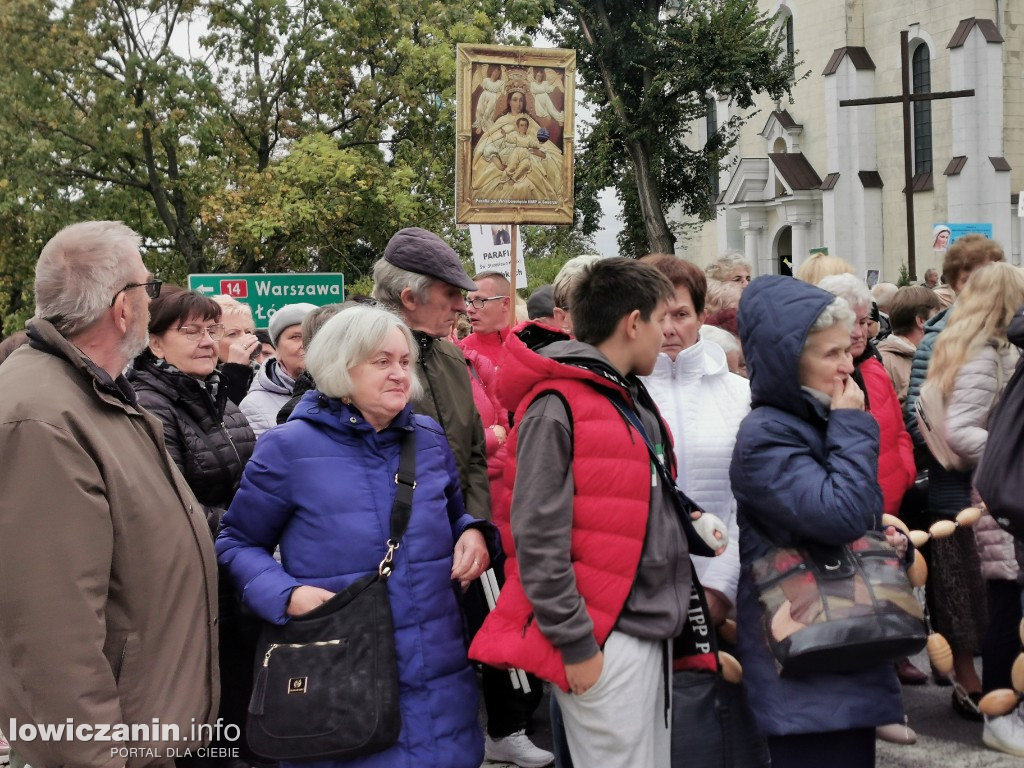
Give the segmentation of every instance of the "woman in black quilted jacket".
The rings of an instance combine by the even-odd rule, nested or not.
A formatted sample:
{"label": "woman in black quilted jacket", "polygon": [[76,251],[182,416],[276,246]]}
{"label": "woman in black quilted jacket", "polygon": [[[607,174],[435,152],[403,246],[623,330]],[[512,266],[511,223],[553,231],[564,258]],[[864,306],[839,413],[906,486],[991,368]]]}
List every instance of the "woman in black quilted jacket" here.
{"label": "woman in black quilted jacket", "polygon": [[[149,348],[136,358],[128,377],[142,405],[163,422],[166,448],[206,513],[212,536],[216,536],[222,518],[234,495],[255,444],[255,435],[237,405],[229,400],[218,371],[217,343],[224,334],[220,306],[208,297],[173,286],[164,286],[160,296],[150,303]],[[252,657],[255,651],[255,620],[240,613],[240,603],[227,580],[222,575],[219,608],[221,692],[220,716],[227,723],[244,726],[247,701],[252,679]],[[195,757],[179,759],[178,766],[229,765],[228,761]],[[245,750],[244,739],[210,746]]]}

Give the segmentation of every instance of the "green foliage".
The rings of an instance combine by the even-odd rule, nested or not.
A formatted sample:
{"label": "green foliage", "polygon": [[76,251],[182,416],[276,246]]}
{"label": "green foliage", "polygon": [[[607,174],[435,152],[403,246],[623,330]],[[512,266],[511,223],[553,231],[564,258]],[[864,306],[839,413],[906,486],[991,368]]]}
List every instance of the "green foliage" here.
{"label": "green foliage", "polygon": [[902,287],[911,285],[911,281],[909,271],[907,266],[905,263],[901,263],[900,267],[899,276],[896,283],[897,286]]}
{"label": "green foliage", "polygon": [[[416,224],[440,233],[468,255],[468,244],[453,222],[455,43],[528,42],[517,30],[536,29],[542,10],[534,0],[405,0],[401,2],[314,0],[6,0],[0,4],[0,274],[0,313],[5,333],[17,328],[32,311],[31,276],[38,250],[61,226],[85,219],[122,219],[143,236],[145,262],[163,278],[181,283],[189,272],[230,271],[341,270],[356,285],[397,228]],[[539,253],[568,248],[572,238],[540,237]],[[590,227],[595,222],[593,196],[577,184]]]}
{"label": "green foliage", "polygon": [[729,100],[739,109],[748,110],[759,93],[779,99],[789,90],[794,66],[785,55],[783,32],[775,29],[772,19],[759,10],[754,0],[551,0],[546,13],[558,44],[578,50],[578,81],[587,98],[596,106],[597,124],[584,143],[578,169],[608,185],[615,185],[625,209],[626,230],[619,239],[623,255],[637,255],[652,251],[671,251],[675,238],[665,221],[665,212],[676,206],[686,215],[706,219],[713,217],[711,178],[735,145],[744,120],[737,115],[724,122],[699,150],[688,146],[690,124],[705,117],[709,94]]}

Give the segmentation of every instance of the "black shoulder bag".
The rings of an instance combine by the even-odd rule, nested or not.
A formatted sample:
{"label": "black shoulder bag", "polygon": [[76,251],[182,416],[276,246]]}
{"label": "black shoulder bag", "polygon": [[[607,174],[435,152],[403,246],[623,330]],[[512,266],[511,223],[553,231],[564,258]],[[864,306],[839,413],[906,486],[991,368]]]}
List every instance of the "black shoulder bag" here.
{"label": "black shoulder bag", "polygon": [[388,550],[376,573],[366,575],[312,611],[293,618],[285,625],[265,624],[259,641],[254,684],[247,723],[247,739],[252,750],[263,757],[290,762],[348,760],[388,749],[396,743],[401,727],[393,618],[387,590],[393,559],[409,523],[415,480],[415,431],[403,438],[396,482],[397,490],[391,514]]}

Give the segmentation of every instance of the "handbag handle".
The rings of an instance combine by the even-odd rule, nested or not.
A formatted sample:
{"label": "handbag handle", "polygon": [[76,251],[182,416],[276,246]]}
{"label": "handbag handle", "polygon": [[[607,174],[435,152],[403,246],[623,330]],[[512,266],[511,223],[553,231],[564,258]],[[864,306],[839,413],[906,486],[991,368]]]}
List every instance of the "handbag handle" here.
{"label": "handbag handle", "polygon": [[411,515],[413,494],[416,484],[416,449],[415,426],[402,437],[398,470],[394,478],[397,488],[390,518],[390,535],[387,542],[388,550],[378,569],[379,576],[385,580],[391,576],[394,553],[400,546],[400,542],[408,526]]}

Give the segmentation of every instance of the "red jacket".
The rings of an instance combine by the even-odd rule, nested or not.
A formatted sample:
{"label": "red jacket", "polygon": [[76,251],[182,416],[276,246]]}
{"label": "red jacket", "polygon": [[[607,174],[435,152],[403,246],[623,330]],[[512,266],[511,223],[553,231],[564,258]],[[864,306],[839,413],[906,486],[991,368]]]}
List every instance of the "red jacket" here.
{"label": "red jacket", "polygon": [[878,423],[880,430],[880,443],[878,473],[878,481],[883,493],[885,513],[898,515],[903,496],[914,483],[916,476],[916,469],[911,438],[906,429],[899,401],[891,381],[882,363],[870,356],[858,366],[866,388],[871,413]]}
{"label": "red jacket", "polygon": [[[558,392],[570,406],[573,429],[573,471],[575,491],[570,549],[577,586],[592,621],[597,644],[603,644],[613,628],[632,588],[643,548],[650,506],[650,460],[645,444],[594,385],[616,389],[629,401],[629,391],[591,371],[545,358],[530,350],[517,334],[508,338],[497,392],[502,403],[515,413],[515,425],[520,423],[529,405],[543,392]],[[515,454],[518,429],[513,429],[508,442],[509,451],[504,470],[505,490],[494,504],[493,521],[499,526],[509,559],[505,567],[506,582],[497,604],[477,634],[470,649],[470,657],[497,668],[520,667],[568,690],[562,656],[533,623],[533,610],[521,584],[510,529],[511,488],[515,478]],[[516,328],[517,333],[537,325],[529,324]]]}
{"label": "red jacket", "polygon": [[496,369],[493,363],[485,356],[473,349],[465,348],[463,352],[467,362],[472,388],[474,402],[484,427],[488,473],[492,497],[492,511],[497,506],[496,495],[500,490],[502,471],[505,461],[506,451],[505,444],[500,444],[492,426],[501,426],[507,433],[509,429],[508,411],[498,402],[496,391]]}
{"label": "red jacket", "polygon": [[474,332],[468,335],[458,342],[458,345],[468,357],[468,351],[473,351],[486,358],[497,368],[499,364],[505,341],[511,336],[511,332],[507,327],[499,331],[491,333],[484,333]]}

